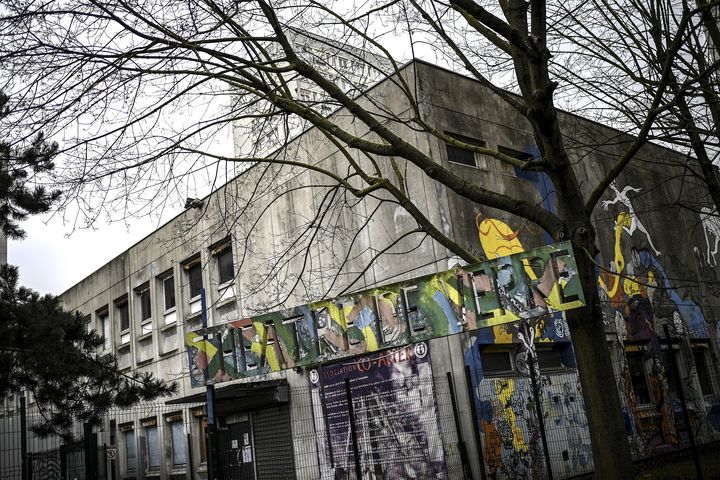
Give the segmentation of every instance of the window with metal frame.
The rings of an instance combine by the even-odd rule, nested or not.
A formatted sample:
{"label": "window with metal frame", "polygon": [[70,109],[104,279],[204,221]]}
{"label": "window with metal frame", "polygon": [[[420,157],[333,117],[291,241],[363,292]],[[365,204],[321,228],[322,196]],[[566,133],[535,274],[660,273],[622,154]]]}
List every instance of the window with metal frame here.
{"label": "window with metal frame", "polygon": [[137,455],[135,433],[132,424],[127,425],[121,425],[120,427],[124,440],[125,467],[128,472],[133,472],[137,470]]}
{"label": "window with metal frame", "polygon": [[169,275],[162,279],[163,299],[163,303],[164,311],[168,311],[176,307],[175,290],[175,284],[173,275]]}
{"label": "window with metal frame", "polygon": [[146,445],[145,460],[145,466],[146,470],[157,470],[160,466],[160,449],[158,431],[157,422],[156,418],[148,418],[141,421],[145,434]]}
{"label": "window with metal frame", "polygon": [[235,276],[232,244],[230,239],[226,239],[212,247],[211,252],[215,259],[218,273],[217,276],[218,283],[221,285],[234,281]]}
{"label": "window with metal frame", "polygon": [[187,462],[187,454],[185,446],[185,432],[184,423],[182,419],[182,415],[173,415],[172,417],[168,417],[169,425],[170,439],[172,459],[172,465],[175,467],[184,466]]}
{"label": "window with metal frame", "polygon": [[[450,163],[458,164],[476,168],[484,169],[487,168],[485,157],[482,155],[473,151],[458,147],[449,143],[445,143],[447,158]],[[483,141],[460,135],[445,131],[445,134],[462,143],[473,146],[481,147],[485,148],[487,144]]]}
{"label": "window with metal frame", "polygon": [[125,296],[115,301],[115,305],[119,320],[120,330],[121,333],[125,332],[130,330],[130,324],[129,307],[128,303],[127,296]]}
{"label": "window with metal frame", "polygon": [[98,321],[98,330],[101,335],[103,339],[103,351],[110,351],[112,346],[111,327],[109,316],[109,311],[107,305],[97,311],[96,314]]}
{"label": "window with metal frame", "polygon": [[197,255],[184,263],[183,264],[183,268],[186,273],[189,296],[190,300],[200,296],[203,287],[202,274],[202,268],[200,256],[198,253]]}
{"label": "window with metal frame", "polygon": [[639,350],[641,351],[634,351],[626,352],[626,356],[630,379],[637,404],[650,404],[651,400],[650,391],[647,379],[647,374],[645,362],[645,351]]}
{"label": "window with metal frame", "polygon": [[498,346],[488,346],[480,348],[480,352],[483,374],[489,376],[503,376],[512,375],[514,371],[512,353],[513,346],[509,345],[505,348]]}

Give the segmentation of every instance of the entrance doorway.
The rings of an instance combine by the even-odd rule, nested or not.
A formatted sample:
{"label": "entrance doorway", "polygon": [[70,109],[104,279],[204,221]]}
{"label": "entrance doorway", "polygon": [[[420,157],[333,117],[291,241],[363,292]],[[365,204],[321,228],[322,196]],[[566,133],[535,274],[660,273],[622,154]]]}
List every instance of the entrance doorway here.
{"label": "entrance doorway", "polygon": [[235,480],[255,480],[255,471],[254,454],[252,442],[252,431],[250,422],[248,416],[244,415],[236,415],[226,418],[225,425],[219,429],[219,438],[220,442],[219,449],[223,472],[223,478]]}

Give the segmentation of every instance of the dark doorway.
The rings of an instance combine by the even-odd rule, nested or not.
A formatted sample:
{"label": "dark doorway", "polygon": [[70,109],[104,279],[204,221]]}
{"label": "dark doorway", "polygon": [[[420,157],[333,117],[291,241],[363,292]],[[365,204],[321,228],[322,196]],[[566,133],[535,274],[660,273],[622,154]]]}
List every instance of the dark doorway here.
{"label": "dark doorway", "polygon": [[251,425],[249,419],[243,420],[228,419],[228,423],[219,430],[220,448],[220,456],[222,464],[223,474],[223,478],[230,480],[255,480],[254,450],[253,452]]}

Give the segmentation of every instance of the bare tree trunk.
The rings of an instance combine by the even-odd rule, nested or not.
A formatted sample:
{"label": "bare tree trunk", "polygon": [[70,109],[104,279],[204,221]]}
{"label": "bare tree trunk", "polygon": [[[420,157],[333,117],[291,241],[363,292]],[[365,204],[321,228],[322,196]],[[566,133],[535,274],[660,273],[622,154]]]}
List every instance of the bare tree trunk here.
{"label": "bare tree trunk", "polygon": [[587,307],[567,312],[567,319],[573,343],[590,432],[596,478],[611,479],[626,479],[633,478],[632,460],[614,371],[605,332],[605,327],[597,287],[596,267],[587,254],[594,250],[594,239],[589,236],[574,244],[578,272],[582,281]]}

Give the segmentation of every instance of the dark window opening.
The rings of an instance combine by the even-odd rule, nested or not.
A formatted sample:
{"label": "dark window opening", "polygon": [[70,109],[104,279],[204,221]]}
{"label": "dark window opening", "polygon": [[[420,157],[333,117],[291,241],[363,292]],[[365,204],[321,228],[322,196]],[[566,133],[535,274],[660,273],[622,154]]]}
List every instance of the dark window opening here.
{"label": "dark window opening", "polygon": [[202,280],[202,268],[200,262],[198,262],[188,268],[187,272],[189,284],[189,288],[190,298],[194,298],[200,295],[203,287]]}
{"label": "dark window opening", "polygon": [[164,302],[164,307],[166,311],[171,309],[175,307],[176,303],[175,296],[175,292],[174,277],[170,276],[163,280]]}
{"label": "dark window opening", "polygon": [[647,404],[651,403],[650,394],[647,379],[645,365],[645,361],[643,357],[644,352],[627,352],[626,355],[631,382],[637,403],[640,404]]}
{"label": "dark window opening", "polygon": [[[484,167],[484,165],[478,165],[476,153],[475,152],[459,148],[450,144],[446,143],[446,149],[448,161],[454,163],[460,164],[473,167]],[[445,132],[448,135],[461,142],[471,145],[482,147],[486,146],[485,142],[470,138]]]}
{"label": "dark window opening", "polygon": [[540,372],[552,370],[563,369],[566,368],[562,361],[562,346],[558,345],[553,345],[550,349],[542,348],[543,349],[536,348],[537,362]]}
{"label": "dark window opening", "polygon": [[121,303],[117,303],[116,305],[120,323],[120,331],[123,332],[130,329],[130,325],[129,316],[129,312],[127,300],[125,300]]}
{"label": "dark window opening", "polygon": [[702,395],[710,395],[714,393],[706,358],[705,351],[702,349],[695,348],[693,351],[693,357],[696,368],[697,374],[701,389]]}
{"label": "dark window opening", "polygon": [[149,288],[145,288],[145,289],[139,292],[140,302],[141,317],[141,321],[145,321],[151,318],[151,303],[150,292]]}
{"label": "dark window opening", "polygon": [[234,280],[234,266],[233,261],[232,248],[228,247],[221,252],[216,255],[218,267],[219,275],[219,283],[223,284]]}
{"label": "dark window opening", "polygon": [[103,339],[103,346],[104,350],[110,350],[111,343],[111,327],[109,317],[109,313],[106,306],[103,309],[99,310],[96,314],[98,318],[99,326],[99,332]]}
{"label": "dark window opening", "polygon": [[507,351],[488,351],[485,349],[481,349],[481,358],[483,373],[487,375],[494,374],[511,374],[513,371],[511,355],[511,352]]}

